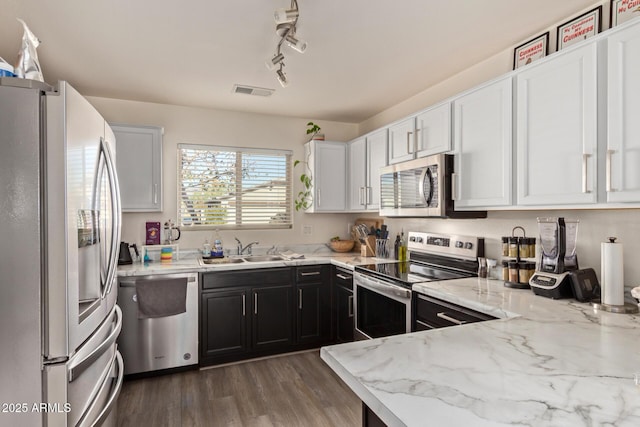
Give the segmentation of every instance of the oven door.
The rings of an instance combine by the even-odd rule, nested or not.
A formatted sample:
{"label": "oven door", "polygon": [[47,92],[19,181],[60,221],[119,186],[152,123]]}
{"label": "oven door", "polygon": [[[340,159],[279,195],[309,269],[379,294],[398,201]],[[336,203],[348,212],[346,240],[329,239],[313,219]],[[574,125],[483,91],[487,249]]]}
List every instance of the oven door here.
{"label": "oven door", "polygon": [[354,301],[355,323],[355,340],[363,340],[407,333],[411,331],[411,291],[401,286],[356,272],[354,276],[354,286],[355,296]]}

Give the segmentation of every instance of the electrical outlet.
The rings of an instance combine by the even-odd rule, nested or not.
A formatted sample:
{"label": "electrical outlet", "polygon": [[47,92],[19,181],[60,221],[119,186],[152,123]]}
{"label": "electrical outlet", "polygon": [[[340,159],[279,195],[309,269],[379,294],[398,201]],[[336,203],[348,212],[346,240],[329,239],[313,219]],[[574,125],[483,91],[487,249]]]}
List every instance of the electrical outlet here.
{"label": "electrical outlet", "polygon": [[312,226],[310,225],[303,225],[303,235],[312,235]]}
{"label": "electrical outlet", "polygon": [[347,225],[347,236],[351,236],[352,228],[352,223],[349,222]]}

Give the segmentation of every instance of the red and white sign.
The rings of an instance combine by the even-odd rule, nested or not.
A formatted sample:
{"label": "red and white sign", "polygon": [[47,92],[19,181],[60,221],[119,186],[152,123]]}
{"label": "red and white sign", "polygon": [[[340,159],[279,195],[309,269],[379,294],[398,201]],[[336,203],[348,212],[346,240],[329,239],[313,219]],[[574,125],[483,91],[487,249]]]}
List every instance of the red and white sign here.
{"label": "red and white sign", "polygon": [[548,45],[549,33],[547,32],[515,48],[514,53],[514,69],[516,69],[546,56],[548,51]]}
{"label": "red and white sign", "polygon": [[598,34],[600,30],[600,22],[601,6],[595,9],[558,27],[557,36],[557,50],[560,50]]}
{"label": "red and white sign", "polygon": [[640,15],[640,0],[612,0],[611,7],[612,8],[611,13],[611,27],[618,25]]}

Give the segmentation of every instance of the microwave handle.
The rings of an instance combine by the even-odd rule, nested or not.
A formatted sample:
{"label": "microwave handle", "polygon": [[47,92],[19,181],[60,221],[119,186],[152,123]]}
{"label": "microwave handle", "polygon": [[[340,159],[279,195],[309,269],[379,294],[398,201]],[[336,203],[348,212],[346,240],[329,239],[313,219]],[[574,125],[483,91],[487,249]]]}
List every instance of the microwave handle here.
{"label": "microwave handle", "polygon": [[454,201],[458,200],[458,174],[456,173],[452,173],[451,176],[451,180],[452,192],[451,190],[452,200]]}

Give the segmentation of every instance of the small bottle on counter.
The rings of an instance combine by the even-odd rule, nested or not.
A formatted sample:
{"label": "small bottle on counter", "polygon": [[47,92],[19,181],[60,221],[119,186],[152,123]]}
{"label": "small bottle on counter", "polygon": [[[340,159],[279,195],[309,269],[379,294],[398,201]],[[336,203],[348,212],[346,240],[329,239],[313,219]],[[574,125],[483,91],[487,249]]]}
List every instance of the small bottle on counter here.
{"label": "small bottle on counter", "polygon": [[529,243],[530,239],[526,237],[521,237],[519,240],[519,245],[520,257],[523,258],[529,258],[530,256],[530,245]]}
{"label": "small bottle on counter", "polygon": [[211,255],[217,257],[223,257],[224,255],[223,249],[222,240],[219,233],[219,230],[216,230],[214,240],[214,245],[211,251]]}
{"label": "small bottle on counter", "polygon": [[519,255],[518,241],[519,241],[518,237],[510,237],[509,240],[509,247],[508,256],[511,257],[517,258]]}
{"label": "small bottle on counter", "polygon": [[502,280],[506,282],[509,281],[509,261],[507,260],[503,260],[502,263]]}
{"label": "small bottle on counter", "polygon": [[404,236],[404,232],[402,232],[400,238],[400,242],[398,252],[398,260],[402,262],[403,262],[407,261],[407,246],[406,241]]}
{"label": "small bottle on counter", "polygon": [[501,238],[502,240],[502,256],[509,256],[509,237],[507,236]]}
{"label": "small bottle on counter", "polygon": [[211,255],[211,245],[208,240],[209,239],[206,239],[203,246],[202,252],[202,256],[205,257],[210,257]]}
{"label": "small bottle on counter", "polygon": [[508,262],[509,268],[509,280],[507,281],[514,283],[518,283],[519,279],[518,272],[518,264],[520,264],[516,261],[510,261]]}
{"label": "small bottle on counter", "polygon": [[394,259],[399,260],[399,255],[400,239],[400,235],[398,232],[394,245]]}

